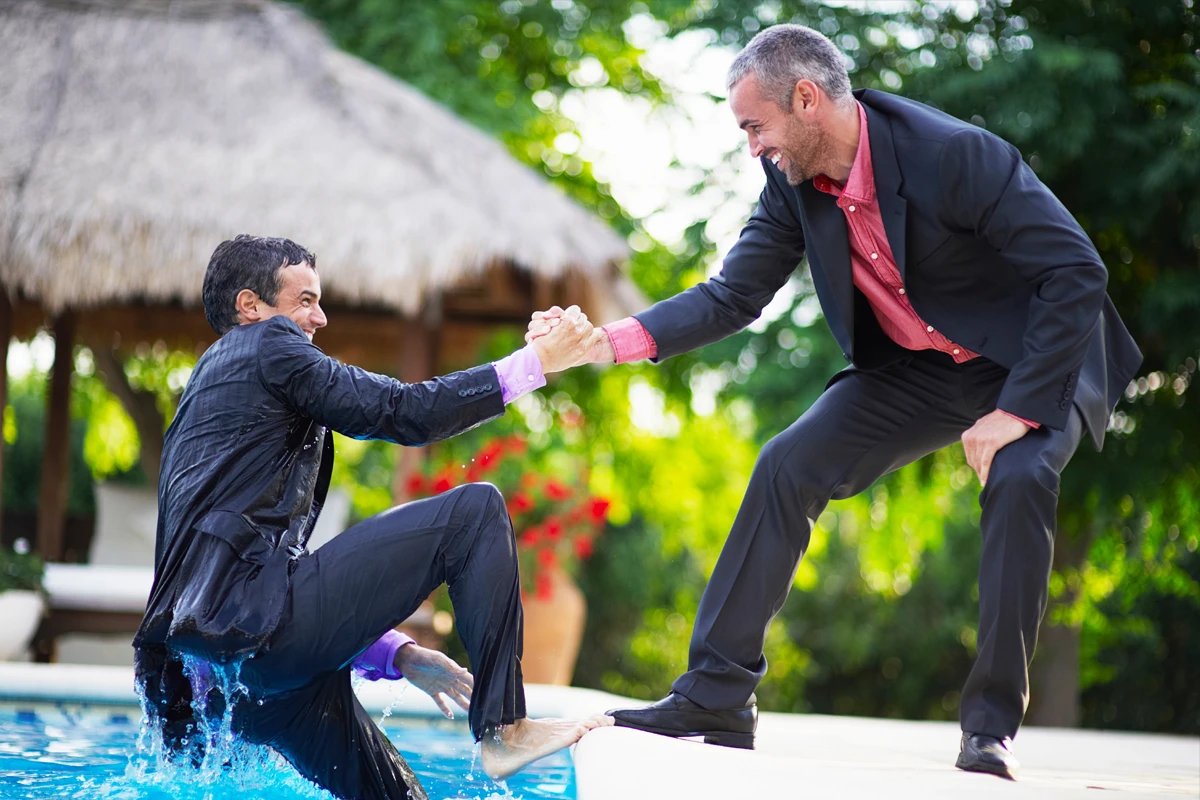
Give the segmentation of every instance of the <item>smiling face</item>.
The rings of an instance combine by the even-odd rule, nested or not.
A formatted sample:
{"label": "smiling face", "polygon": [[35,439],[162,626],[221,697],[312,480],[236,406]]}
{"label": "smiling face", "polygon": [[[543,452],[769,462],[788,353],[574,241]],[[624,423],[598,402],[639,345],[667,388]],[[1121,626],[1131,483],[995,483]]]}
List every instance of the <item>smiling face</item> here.
{"label": "smiling face", "polygon": [[730,90],[729,101],[739,127],[747,133],[751,155],[756,158],[767,157],[782,171],[791,185],[796,185],[828,171],[836,155],[836,149],[827,129],[827,108],[833,104],[810,80],[798,81],[793,92],[792,108],[788,111],[762,95],[757,77],[752,72],[736,83]]}
{"label": "smiling face", "polygon": [[316,330],[325,326],[328,321],[319,304],[321,293],[320,281],[315,269],[306,262],[282,266],[279,271],[280,289],[274,306],[266,304],[259,295],[247,288],[240,291],[236,300],[240,325],[258,322],[280,315],[290,317],[312,341]]}

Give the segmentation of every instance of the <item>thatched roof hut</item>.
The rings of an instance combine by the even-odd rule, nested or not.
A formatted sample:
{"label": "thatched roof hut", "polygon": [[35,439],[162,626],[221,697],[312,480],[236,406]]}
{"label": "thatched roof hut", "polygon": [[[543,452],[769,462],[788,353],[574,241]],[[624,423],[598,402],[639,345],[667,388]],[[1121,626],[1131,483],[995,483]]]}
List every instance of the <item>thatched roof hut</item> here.
{"label": "thatched roof hut", "polygon": [[261,0],[0,0],[0,283],[54,312],[129,300],[198,304],[204,266],[216,243],[240,231],[291,237],[317,251],[327,293],[337,303],[377,306],[413,315],[427,296],[503,262],[550,279],[571,271],[607,282],[626,249],[620,238],[490,139],[411,87],[338,50],[296,9]]}
{"label": "thatched roof hut", "polygon": [[[578,302],[596,318],[607,320],[637,309],[641,296],[616,268],[627,252],[623,240],[489,138],[415,90],[337,49],[298,10],[267,0],[0,0],[0,408],[5,400],[3,364],[11,331],[23,336],[52,318],[59,347],[51,386],[38,537],[44,553],[55,559],[60,553],[61,527],[51,510],[65,508],[66,419],[72,342],[84,341],[114,365],[114,347],[163,340],[172,345],[201,346],[213,339],[201,309],[202,274],[215,244],[241,232],[291,237],[317,252],[330,324],[317,343],[339,357],[415,381],[463,361],[493,325],[518,323],[549,303]],[[152,403],[140,420],[128,386],[113,387],[149,439],[156,435]]]}

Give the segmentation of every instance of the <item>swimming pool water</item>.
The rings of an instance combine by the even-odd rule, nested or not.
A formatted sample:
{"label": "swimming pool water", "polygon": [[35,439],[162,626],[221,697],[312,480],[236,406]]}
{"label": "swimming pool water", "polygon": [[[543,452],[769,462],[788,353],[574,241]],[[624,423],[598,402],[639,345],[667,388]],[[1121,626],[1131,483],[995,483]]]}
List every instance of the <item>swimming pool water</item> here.
{"label": "swimming pool water", "polygon": [[[229,773],[202,775],[191,769],[163,767],[139,745],[141,718],[138,708],[93,710],[57,706],[51,709],[0,708],[0,797],[27,800],[71,799],[76,800],[277,800],[297,798],[329,800],[330,796],[299,776],[285,761],[264,748],[255,748],[248,767]],[[575,798],[574,768],[566,751],[543,759],[501,785],[485,777],[476,757],[477,749],[464,723],[423,719],[388,717],[383,728],[417,774],[430,797],[461,800]]]}

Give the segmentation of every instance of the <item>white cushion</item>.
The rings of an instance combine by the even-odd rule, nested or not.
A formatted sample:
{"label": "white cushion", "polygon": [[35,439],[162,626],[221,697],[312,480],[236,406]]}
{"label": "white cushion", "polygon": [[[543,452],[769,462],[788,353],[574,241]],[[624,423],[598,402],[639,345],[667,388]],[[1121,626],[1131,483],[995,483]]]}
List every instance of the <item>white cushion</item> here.
{"label": "white cushion", "polygon": [[138,567],[57,563],[48,563],[46,567],[44,584],[51,608],[144,613],[153,581],[153,569],[149,567]]}

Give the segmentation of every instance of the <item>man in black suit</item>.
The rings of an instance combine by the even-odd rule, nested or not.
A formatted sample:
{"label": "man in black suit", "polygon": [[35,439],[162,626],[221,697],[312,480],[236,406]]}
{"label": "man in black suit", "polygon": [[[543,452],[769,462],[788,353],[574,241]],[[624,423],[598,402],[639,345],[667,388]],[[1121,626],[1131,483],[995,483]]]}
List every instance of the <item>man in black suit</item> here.
{"label": "man in black suit", "polygon": [[[328,322],[320,306],[321,290],[313,255],[289,240],[240,236],[216,248],[203,281],[206,316],[221,338],[197,361],[165,439],[160,482],[154,587],[134,643],[137,678],[148,719],[159,728],[169,755],[198,764],[220,747],[225,725],[247,740],[275,748],[305,776],[343,799],[425,798],[425,794],[409,767],[355,698],[350,683],[352,667],[374,676],[407,677],[449,714],[448,699],[467,710],[487,774],[498,779],[612,721],[605,717],[581,721],[526,719],[521,673],[522,617],[514,536],[503,498],[491,484],[472,484],[396,508],[359,523],[312,554],[304,549],[327,493],[333,462],[333,431],[415,447],[455,435],[504,414],[505,403],[544,384],[544,373],[561,370],[584,355],[599,335],[573,306],[556,335],[497,362],[414,385],[338,363],[313,345],[314,334]],[[475,674],[391,631],[445,581]]]}
{"label": "man in black suit", "polygon": [[[645,709],[612,711],[618,725],[752,748],[757,717],[753,692],[767,670],[762,648],[767,627],[784,602],[815,520],[830,500],[850,497],[895,469],[960,440],[981,484],[983,555],[979,576],[980,616],[977,659],[962,693],[960,768],[1015,777],[1017,764],[1010,747],[1028,705],[1028,666],[1046,604],[1060,474],[1086,431],[1099,448],[1110,413],[1142,359],[1106,293],[1106,269],[1083,230],[1007,142],[917,102],[871,90],[852,91],[840,54],[825,36],[799,25],[779,25],[761,32],[734,61],[728,79],[731,107],[767,177],[759,205],[716,276],[631,318],[611,325],[588,361],[658,360],[720,340],[752,323],[806,255],[825,318],[850,365],[831,379],[824,394],[798,421],[763,447],[738,515],[698,608],[687,670],[668,697]],[[553,329],[559,310],[533,315],[528,340]]]}

